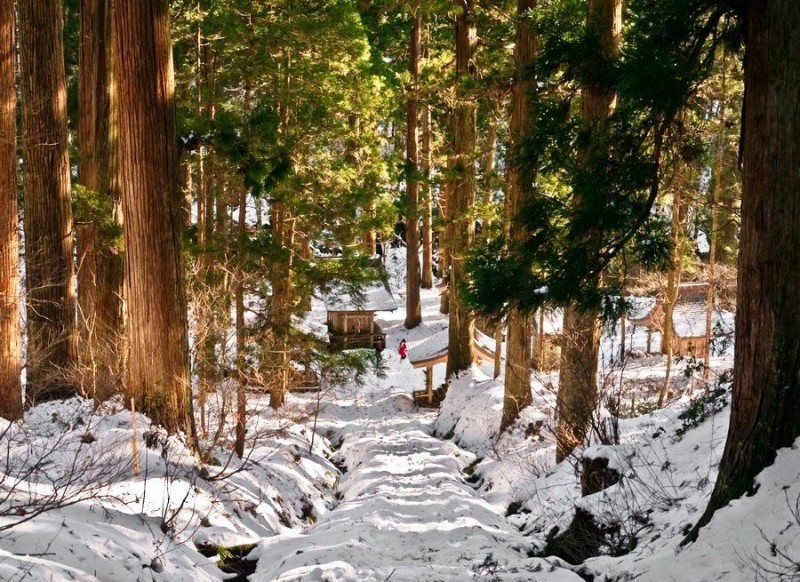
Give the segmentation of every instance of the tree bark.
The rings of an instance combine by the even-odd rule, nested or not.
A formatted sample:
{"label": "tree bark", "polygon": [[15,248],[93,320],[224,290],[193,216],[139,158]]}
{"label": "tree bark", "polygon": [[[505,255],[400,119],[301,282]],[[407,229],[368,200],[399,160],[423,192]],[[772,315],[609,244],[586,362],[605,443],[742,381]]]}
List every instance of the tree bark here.
{"label": "tree bark", "polygon": [[800,222],[800,163],[800,4],[792,0],[773,0],[769,2],[748,2],[745,68],[745,101],[743,157],[744,181],[735,340],[734,380],[730,426],[718,478],[707,509],[699,523],[699,528],[710,520],[715,510],[753,489],[755,476],[765,467],[773,463],[778,449],[791,446],[800,433],[800,325],[800,230],[796,227]]}
{"label": "tree bark", "polygon": [[687,207],[682,198],[682,191],[685,186],[685,181],[681,178],[685,168],[677,168],[676,186],[673,189],[673,201],[671,223],[671,239],[672,247],[670,259],[671,267],[667,275],[667,283],[664,295],[663,307],[664,313],[662,328],[662,338],[661,353],[666,356],[664,381],[658,397],[657,406],[661,408],[668,394],[671,380],[672,362],[674,355],[674,311],[679,295],[679,290],[682,274],[684,230],[683,226]]}
{"label": "tree bark", "polygon": [[114,94],[110,4],[110,0],[81,0],[81,23],[79,85],[79,179],[82,186],[101,202],[96,207],[108,210],[109,215],[98,217],[100,222],[92,220],[77,227],[78,258],[79,358],[83,391],[102,401],[119,389],[122,371],[123,283],[123,256],[117,240],[118,234],[112,226],[122,228],[117,159],[117,121]]}
{"label": "tree bark", "polygon": [[[440,314],[449,315],[450,305],[451,263],[452,245],[454,222],[452,208],[454,196],[454,179],[443,182],[438,201],[443,219],[443,226],[438,233],[439,239],[438,266],[443,288],[440,297]],[[451,150],[447,157],[447,175],[453,176],[455,171],[455,155]],[[447,121],[448,130],[452,133],[453,121],[452,111],[448,116]]]}
{"label": "tree bark", "polygon": [[460,286],[466,283],[465,260],[474,235],[474,221],[469,212],[474,203],[475,188],[476,106],[465,85],[474,74],[474,58],[477,41],[474,6],[474,0],[463,0],[463,9],[456,18],[456,68],[457,100],[454,112],[454,146],[455,164],[451,191],[452,199],[447,201],[452,227],[450,276],[449,281],[449,337],[447,370],[446,375],[448,379],[469,368],[473,361],[472,348],[474,341],[474,317],[463,301]]}
{"label": "tree bark", "polygon": [[718,206],[720,198],[721,183],[719,179],[723,166],[725,135],[725,119],[727,96],[727,58],[723,57],[722,69],[718,101],[718,114],[719,120],[715,150],[715,161],[713,171],[715,178],[711,187],[711,198],[710,202],[711,222],[708,237],[709,250],[708,265],[708,288],[706,300],[706,318],[705,327],[706,345],[704,357],[703,378],[704,382],[708,381],[710,366],[713,313],[716,293],[716,278],[718,226]]}
{"label": "tree bark", "polygon": [[32,401],[52,400],[74,394],[77,388],[74,374],[76,361],[76,306],[73,232],[66,102],[66,80],[64,68],[62,3],[55,0],[23,0],[18,3],[23,111],[24,207],[26,281],[28,305],[27,398]]}
{"label": "tree bark", "polygon": [[16,49],[14,7],[14,0],[0,0],[0,416],[8,420],[16,420],[22,416],[22,396],[20,375],[22,362],[19,296],[19,246],[16,169],[17,165],[16,132]]}
{"label": "tree bark", "polygon": [[[295,231],[294,222],[286,203],[277,199],[270,202],[270,222],[272,226],[273,237],[279,247],[280,259],[272,264],[271,345],[267,346],[270,353],[268,359],[272,377],[270,399],[270,407],[275,410],[284,404],[288,385],[289,363],[289,337],[291,325],[291,315],[293,302],[292,273]],[[290,94],[289,89],[291,79],[288,58],[287,66],[284,73],[280,124],[282,133],[288,133],[290,120],[288,115]],[[350,126],[355,132],[359,131],[359,120],[357,116],[350,116]]]}
{"label": "tree bark", "polygon": [[137,407],[170,432],[184,431],[196,449],[196,437],[190,385],[186,301],[182,254],[182,197],[179,186],[174,80],[170,34],[169,3],[165,0],[115,3],[113,14],[113,30],[119,89],[121,194],[125,219],[126,284],[128,314],[129,357],[126,386]]}
{"label": "tree bark", "polygon": [[290,216],[285,203],[273,200],[270,207],[270,212],[273,235],[280,248],[280,259],[272,265],[272,270],[271,333],[271,343],[267,346],[269,353],[269,371],[272,376],[270,402],[270,407],[276,410],[283,405],[288,387],[289,357],[289,335],[291,326],[292,300],[292,267],[294,252],[294,220]]}
{"label": "tree bark", "polygon": [[[507,171],[507,192],[505,210],[505,233],[510,245],[523,244],[528,236],[527,230],[515,224],[524,206],[532,202],[534,195],[534,178],[523,162],[522,144],[533,134],[533,111],[536,87],[535,77],[529,72],[536,58],[538,47],[538,40],[527,19],[530,11],[536,8],[537,0],[517,0],[517,13],[515,61],[516,78],[512,91],[512,113],[510,125],[510,147],[512,154]],[[513,305],[507,316],[506,365],[503,411],[501,421],[501,431],[506,429],[518,418],[520,411],[532,404],[531,381],[531,322],[529,316]]]}
{"label": "tree bark", "polygon": [[422,199],[422,257],[421,288],[430,290],[433,286],[433,237],[432,224],[433,190],[430,183],[432,167],[431,154],[431,113],[429,105],[425,104],[422,110],[422,129],[421,166],[424,188]]}
{"label": "tree bark", "polygon": [[419,228],[419,183],[418,176],[419,170],[418,147],[419,143],[418,120],[418,84],[421,28],[421,17],[418,12],[413,17],[409,48],[409,66],[410,80],[406,108],[407,131],[406,148],[407,152],[406,169],[407,203],[406,238],[406,257],[407,265],[406,288],[406,316],[404,325],[407,330],[417,327],[422,322],[420,291]]}
{"label": "tree bark", "polygon": [[[556,458],[560,462],[586,438],[598,397],[597,374],[600,335],[599,328],[599,311],[573,303],[565,308],[557,411],[558,425],[556,432],[557,445]],[[593,79],[582,86],[581,114],[584,137],[578,156],[586,171],[591,172],[593,163],[602,163],[606,149],[606,123],[615,108],[616,98],[614,87]],[[597,53],[595,57],[601,67],[619,53],[622,0],[589,0],[587,26],[597,38]],[[583,243],[589,248],[596,246],[595,236],[591,232],[585,235]],[[576,204],[581,205],[581,193],[576,191]],[[590,285],[599,285],[599,276]]]}

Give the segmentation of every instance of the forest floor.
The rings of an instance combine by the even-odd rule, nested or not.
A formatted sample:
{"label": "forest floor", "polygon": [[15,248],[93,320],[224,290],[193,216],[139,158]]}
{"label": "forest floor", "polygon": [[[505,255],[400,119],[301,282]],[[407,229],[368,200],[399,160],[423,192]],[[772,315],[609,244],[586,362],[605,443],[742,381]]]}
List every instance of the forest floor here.
{"label": "forest floor", "polygon": [[[657,411],[648,404],[660,388],[666,367],[662,355],[614,361],[620,338],[607,332],[603,345],[603,408],[597,424],[617,435],[618,444],[595,444],[556,465],[551,429],[558,373],[536,373],[531,384],[535,402],[509,432],[498,434],[504,378],[492,379],[490,364],[477,366],[452,383],[440,410],[417,409],[410,394],[424,385],[423,373],[396,354],[401,338],[412,347],[446,326],[435,292],[424,292],[424,325],[405,331],[403,310],[380,314],[387,336],[383,375],[317,392],[290,393],[286,408],[272,413],[262,395],[250,395],[249,456],[241,462],[219,446],[201,468],[179,438],[165,436],[112,400],[96,410],[83,399],[41,405],[28,412],[24,424],[3,425],[5,464],[0,484],[0,580],[105,581],[122,582],[143,580],[366,581],[687,581],[797,580],[800,557],[800,451],[787,448],[759,477],[759,492],[719,511],[694,544],[678,548],[686,532],[701,515],[712,489],[728,426],[730,349],[713,359],[709,387],[687,361],[675,365],[669,405]],[[583,459],[603,460],[621,479],[602,491],[583,497],[579,471]],[[229,441],[232,385],[225,384],[208,404],[207,431]],[[402,305],[402,258],[389,258],[390,281]],[[644,333],[629,329],[628,346],[641,351]],[[317,303],[306,324],[313,328],[325,319]],[[134,439],[138,449],[138,475],[132,465]],[[443,381],[441,365],[435,368],[435,385]]]}

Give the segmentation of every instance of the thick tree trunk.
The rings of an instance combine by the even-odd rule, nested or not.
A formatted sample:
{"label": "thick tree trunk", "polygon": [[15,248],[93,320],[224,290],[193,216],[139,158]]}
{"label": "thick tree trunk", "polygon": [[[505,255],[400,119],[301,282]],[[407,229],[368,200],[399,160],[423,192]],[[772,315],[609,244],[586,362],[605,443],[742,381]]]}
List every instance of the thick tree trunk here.
{"label": "thick tree trunk", "polygon": [[595,311],[572,307],[565,309],[561,350],[561,358],[557,404],[558,427],[556,437],[556,458],[558,463],[565,458],[588,437],[598,397],[597,382],[597,373],[600,331],[599,317]]}
{"label": "thick tree trunk", "polygon": [[[598,397],[597,376],[599,345],[599,312],[574,303],[565,308],[557,412],[558,422],[556,459],[561,462],[582,441],[586,438]],[[582,86],[581,113],[584,136],[582,150],[577,153],[589,173],[596,158],[600,164],[606,153],[606,122],[613,111],[616,103],[616,94],[614,88],[606,82],[594,80]],[[596,36],[598,44],[596,58],[600,65],[618,55],[621,26],[622,0],[589,0],[587,26]],[[592,234],[588,232],[583,243],[590,249],[597,245]],[[581,205],[580,192],[576,192],[576,204]],[[590,283],[599,285],[599,278]]]}
{"label": "thick tree trunk", "polygon": [[0,417],[10,420],[16,420],[22,416],[22,396],[20,376],[21,368],[21,341],[19,295],[19,246],[16,169],[17,165],[16,136],[16,58],[14,0],[0,0]]}
{"label": "thick tree trunk", "polygon": [[79,356],[83,391],[102,401],[120,389],[122,371],[123,283],[123,256],[117,240],[118,233],[110,226],[121,227],[122,220],[120,203],[117,156],[117,120],[114,102],[114,94],[110,4],[110,0],[81,0],[81,29],[79,95],[80,110],[79,123],[79,177],[81,185],[101,202],[97,207],[108,210],[108,215],[77,227],[78,256]]}
{"label": "thick tree trunk", "polygon": [[113,12],[113,31],[119,89],[121,194],[125,219],[126,275],[128,318],[129,356],[126,387],[140,409],[170,432],[184,431],[196,449],[196,440],[189,369],[187,318],[182,254],[181,203],[175,118],[175,97],[170,34],[169,3],[165,0],[116,3]]}
{"label": "thick tree trunk", "polygon": [[[293,302],[292,273],[295,231],[294,222],[285,203],[274,199],[270,204],[270,219],[274,239],[279,247],[281,259],[272,265],[271,338],[268,360],[271,376],[270,408],[276,410],[284,404],[288,389],[289,359],[289,337],[291,325],[291,314]],[[291,79],[288,58],[283,81],[283,96],[280,112],[281,132],[289,132],[289,88]],[[350,127],[357,134],[360,122],[358,116],[350,116]]]}
{"label": "thick tree trunk", "polygon": [[793,0],[748,3],[747,48],[745,64],[744,187],[739,265],[734,380],[730,426],[718,478],[707,509],[697,527],[707,523],[715,510],[753,489],[755,476],[765,467],[773,463],[778,449],[791,446],[800,433],[800,324],[800,229],[800,172],[796,171],[800,166],[800,4]]}
{"label": "thick tree trunk", "polygon": [[272,376],[271,385],[270,408],[277,409],[283,405],[288,387],[289,357],[289,336],[291,324],[292,300],[292,283],[291,279],[295,236],[294,220],[289,215],[285,202],[271,202],[270,212],[273,236],[280,246],[281,260],[272,265],[272,295],[270,321],[272,331],[269,345],[267,346],[269,353],[268,359],[269,372]]}
{"label": "thick tree trunk", "polygon": [[76,359],[76,303],[68,140],[66,102],[66,79],[64,69],[62,3],[55,0],[23,0],[18,3],[22,81],[23,121],[25,262],[28,306],[27,383],[27,398],[33,402],[73,395],[76,389],[75,369]]}
{"label": "thick tree trunk", "polygon": [[410,80],[406,108],[407,131],[406,148],[407,152],[406,167],[407,202],[406,243],[407,276],[406,281],[406,317],[404,325],[407,330],[416,327],[422,322],[421,309],[420,288],[419,231],[419,182],[418,177],[419,169],[418,148],[419,142],[418,121],[418,82],[420,49],[421,17],[417,12],[413,18],[409,47],[409,66]]}
{"label": "thick tree trunk", "polygon": [[455,163],[451,193],[453,199],[447,201],[452,228],[450,276],[449,281],[449,336],[448,357],[446,377],[448,378],[470,368],[473,361],[472,351],[474,327],[474,317],[463,301],[460,286],[466,282],[465,260],[474,235],[474,221],[469,212],[474,203],[475,191],[476,107],[474,100],[467,94],[464,86],[470,77],[474,75],[473,62],[477,41],[475,23],[474,0],[464,0],[463,9],[456,18],[456,66],[457,100],[454,113],[454,145]]}
{"label": "thick tree trunk", "polygon": [[[510,133],[512,155],[507,171],[507,194],[504,212],[505,232],[510,245],[523,244],[527,237],[527,231],[515,224],[524,206],[532,202],[534,194],[533,179],[523,162],[522,145],[533,132],[533,110],[536,87],[535,79],[529,72],[536,57],[538,46],[537,37],[530,27],[527,13],[536,8],[536,0],[518,0],[517,7],[516,41],[515,58],[516,80],[513,87],[513,97]],[[506,369],[504,391],[504,403],[500,430],[505,430],[518,418],[520,411],[532,403],[530,380],[531,376],[531,324],[529,316],[516,307],[511,307],[507,318]]]}

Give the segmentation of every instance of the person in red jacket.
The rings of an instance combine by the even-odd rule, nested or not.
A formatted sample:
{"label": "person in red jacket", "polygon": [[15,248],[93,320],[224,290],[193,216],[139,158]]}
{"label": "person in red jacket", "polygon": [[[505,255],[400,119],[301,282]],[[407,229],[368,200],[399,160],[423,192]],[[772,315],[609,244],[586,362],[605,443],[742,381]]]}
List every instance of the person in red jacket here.
{"label": "person in red jacket", "polygon": [[398,352],[402,360],[406,359],[406,358],[408,354],[408,350],[407,345],[405,339],[402,339],[399,345]]}

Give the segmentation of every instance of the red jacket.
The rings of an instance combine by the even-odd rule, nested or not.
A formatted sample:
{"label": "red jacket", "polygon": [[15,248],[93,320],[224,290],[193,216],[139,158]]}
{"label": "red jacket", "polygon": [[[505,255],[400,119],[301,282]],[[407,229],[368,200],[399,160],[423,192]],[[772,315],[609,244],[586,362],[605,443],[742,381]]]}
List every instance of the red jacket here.
{"label": "red jacket", "polygon": [[401,342],[399,346],[398,352],[401,357],[403,358],[407,357],[408,351],[408,350],[407,346],[405,342]]}

